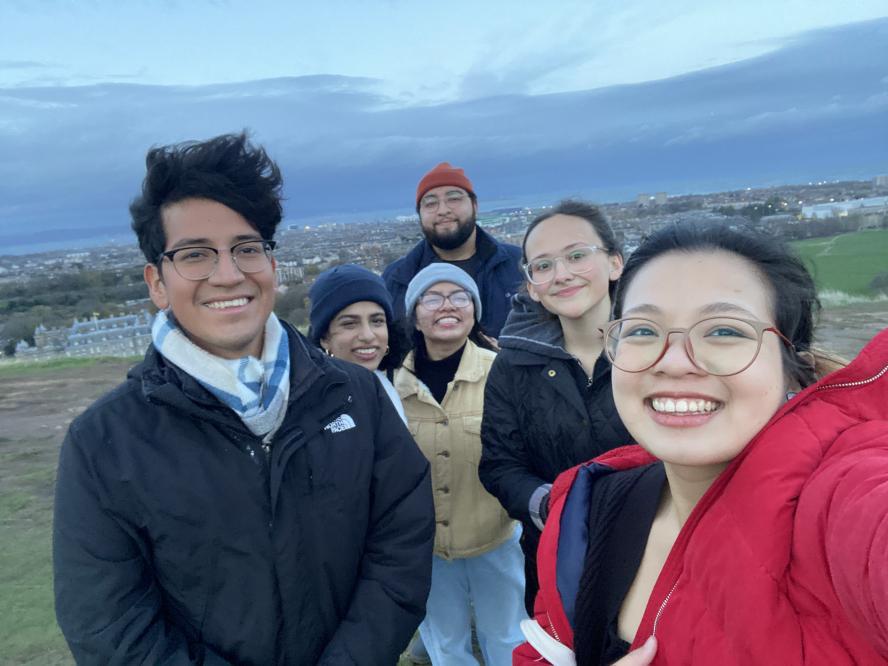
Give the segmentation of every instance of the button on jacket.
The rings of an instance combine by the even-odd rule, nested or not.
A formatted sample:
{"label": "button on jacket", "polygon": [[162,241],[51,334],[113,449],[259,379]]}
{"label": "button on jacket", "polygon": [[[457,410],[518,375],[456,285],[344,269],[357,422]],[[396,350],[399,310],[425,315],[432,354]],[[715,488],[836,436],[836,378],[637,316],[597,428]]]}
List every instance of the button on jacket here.
{"label": "button on jacket", "polygon": [[480,435],[485,381],[495,353],[479,348],[468,339],[458,368],[441,404],[437,403],[430,391],[414,374],[414,351],[409,354],[395,376],[395,385],[402,399],[410,430],[421,450],[431,464],[436,520],[435,554],[446,559],[472,557],[494,549],[512,536],[515,526],[497,500],[484,489],[478,478],[478,468],[481,452]]}
{"label": "button on jacket", "polygon": [[266,454],[259,439],[247,430],[239,418],[192,378],[163,359],[152,347],[124,383],[74,420],[61,450],[56,496],[53,545],[57,619],[78,664],[393,664],[423,617],[430,581],[434,523],[428,466],[374,375],[358,366],[328,358],[290,328],[291,388],[286,416]]}

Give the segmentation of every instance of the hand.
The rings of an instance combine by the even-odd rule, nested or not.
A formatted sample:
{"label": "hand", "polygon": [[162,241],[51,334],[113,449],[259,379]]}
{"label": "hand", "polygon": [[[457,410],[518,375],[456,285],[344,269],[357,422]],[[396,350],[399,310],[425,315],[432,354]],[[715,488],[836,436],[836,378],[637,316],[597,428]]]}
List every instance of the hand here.
{"label": "hand", "polygon": [[657,651],[657,639],[652,635],[646,641],[642,646],[631,652],[613,664],[612,666],[647,666],[652,663]]}

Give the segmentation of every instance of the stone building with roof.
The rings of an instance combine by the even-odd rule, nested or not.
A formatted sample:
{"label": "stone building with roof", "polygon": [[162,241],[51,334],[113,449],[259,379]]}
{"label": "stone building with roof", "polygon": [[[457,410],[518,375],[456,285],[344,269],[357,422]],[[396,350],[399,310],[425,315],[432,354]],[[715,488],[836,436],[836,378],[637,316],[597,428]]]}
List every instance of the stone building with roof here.
{"label": "stone building with roof", "polygon": [[35,343],[32,347],[22,340],[16,347],[16,357],[23,360],[38,360],[67,357],[112,356],[142,356],[151,342],[151,326],[154,316],[144,310],[138,313],[122,315],[100,319],[96,316],[83,320],[76,319],[70,327],[49,329],[41,325],[35,330],[34,337]]}

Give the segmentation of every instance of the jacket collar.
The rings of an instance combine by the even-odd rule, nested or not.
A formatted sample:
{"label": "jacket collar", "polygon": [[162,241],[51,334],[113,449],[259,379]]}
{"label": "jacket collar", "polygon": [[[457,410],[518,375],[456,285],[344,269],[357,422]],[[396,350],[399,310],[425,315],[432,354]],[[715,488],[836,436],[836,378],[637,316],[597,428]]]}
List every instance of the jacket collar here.
{"label": "jacket collar", "polygon": [[[513,297],[511,310],[498,339],[500,348],[528,352],[538,357],[569,359],[573,357],[564,349],[564,336],[559,320],[554,317],[526,293],[520,292]],[[529,361],[538,363],[540,358],[530,358]],[[518,360],[525,356],[519,353]]]}
{"label": "jacket collar", "polygon": [[[423,239],[416,244],[404,258],[403,262],[397,265],[390,278],[394,281],[406,286],[419,270],[432,263],[443,260],[436,254],[433,247],[427,240]],[[507,253],[503,251],[498,241],[476,224],[476,254],[491,268],[510,259]]]}
{"label": "jacket collar", "polygon": [[[191,376],[176,366],[166,361],[152,345],[148,350],[144,361],[130,371],[128,377],[141,383],[143,393],[148,401],[164,403],[210,421],[230,423],[234,414]],[[330,386],[347,382],[347,375],[318,349],[314,347],[295,329],[285,322],[281,321],[287,333],[290,355],[290,391],[288,404],[291,408],[298,400],[307,407],[320,401]]]}
{"label": "jacket collar", "polygon": [[[480,348],[468,339],[452,383],[461,382],[475,383],[482,380],[485,375],[485,368],[483,362],[483,355]],[[415,367],[415,349],[408,353],[402,365],[405,371],[396,373],[394,385],[401,397],[405,398],[420,392],[420,381],[414,373]]]}

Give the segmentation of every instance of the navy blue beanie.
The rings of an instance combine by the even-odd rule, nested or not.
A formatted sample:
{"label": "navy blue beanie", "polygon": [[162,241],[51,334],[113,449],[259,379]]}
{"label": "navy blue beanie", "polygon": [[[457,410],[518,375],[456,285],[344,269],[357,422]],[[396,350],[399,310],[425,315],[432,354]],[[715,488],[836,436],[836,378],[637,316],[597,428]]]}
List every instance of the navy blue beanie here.
{"label": "navy blue beanie", "polygon": [[309,337],[315,344],[319,344],[321,338],[326,335],[330,322],[343,309],[356,302],[369,301],[379,304],[384,311],[388,322],[392,323],[393,313],[391,297],[381,277],[361,266],[353,264],[343,264],[320,273],[308,292],[311,302],[309,317],[310,321]]}

